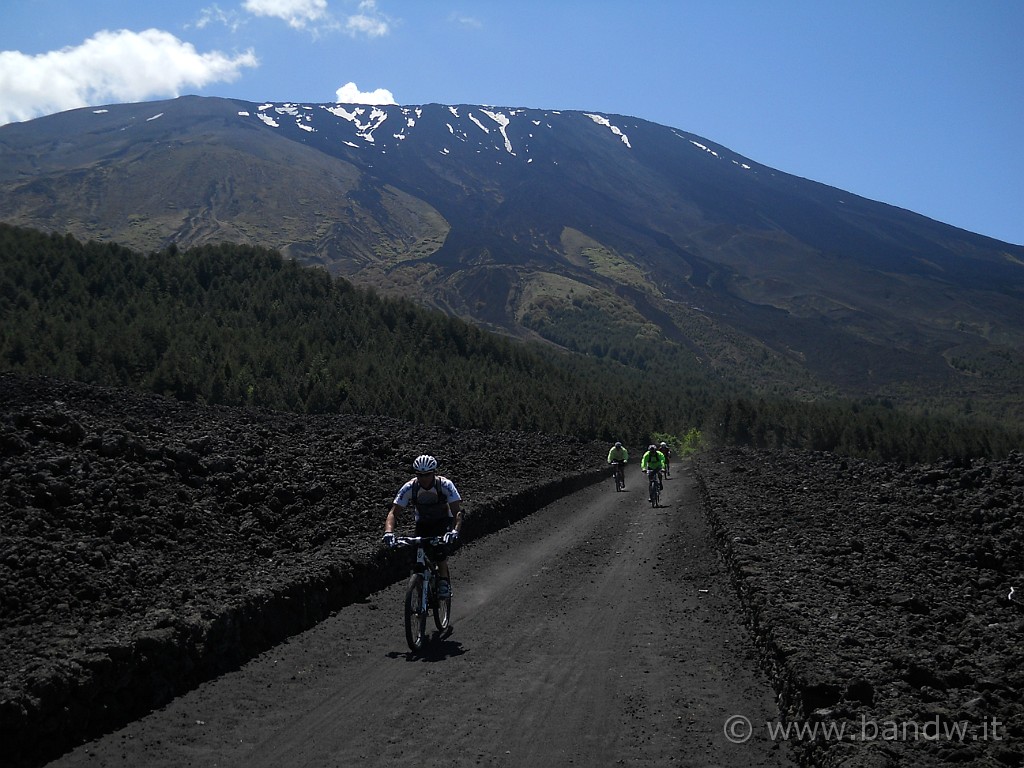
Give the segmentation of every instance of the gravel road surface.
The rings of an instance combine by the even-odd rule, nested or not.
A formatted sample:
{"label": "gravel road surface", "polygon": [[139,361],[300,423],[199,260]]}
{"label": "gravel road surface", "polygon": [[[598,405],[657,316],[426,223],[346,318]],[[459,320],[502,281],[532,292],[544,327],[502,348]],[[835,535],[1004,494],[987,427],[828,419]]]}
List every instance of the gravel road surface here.
{"label": "gravel road surface", "polygon": [[785,745],[771,742],[757,727],[749,740],[736,744],[725,737],[725,723],[736,714],[763,723],[778,717],[770,684],[760,670],[727,575],[699,509],[693,477],[682,467],[666,482],[662,508],[650,508],[638,469],[628,472],[626,492],[616,493],[609,481],[564,498],[504,530],[461,548],[451,559],[454,587],[452,627],[417,657],[407,652],[402,625],[403,584],[399,583],[336,612],[322,623],[117,731],[68,752],[51,766],[435,766],[789,766]]}

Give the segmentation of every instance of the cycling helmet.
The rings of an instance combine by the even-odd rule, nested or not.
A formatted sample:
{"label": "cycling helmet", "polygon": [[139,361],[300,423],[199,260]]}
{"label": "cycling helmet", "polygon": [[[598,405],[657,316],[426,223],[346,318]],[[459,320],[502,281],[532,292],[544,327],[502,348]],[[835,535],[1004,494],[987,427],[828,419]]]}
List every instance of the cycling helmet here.
{"label": "cycling helmet", "polygon": [[614,445],[614,447],[619,448],[623,447],[623,445],[621,442],[617,441]]}
{"label": "cycling helmet", "polygon": [[413,469],[418,473],[430,473],[435,471],[437,467],[437,461],[433,456],[424,454],[417,457],[413,463]]}
{"label": "cycling helmet", "polygon": [[667,443],[663,441],[659,444],[659,447],[667,447]]}
{"label": "cycling helmet", "polygon": [[648,450],[652,451],[656,451],[657,450],[657,446],[653,444],[650,444]]}

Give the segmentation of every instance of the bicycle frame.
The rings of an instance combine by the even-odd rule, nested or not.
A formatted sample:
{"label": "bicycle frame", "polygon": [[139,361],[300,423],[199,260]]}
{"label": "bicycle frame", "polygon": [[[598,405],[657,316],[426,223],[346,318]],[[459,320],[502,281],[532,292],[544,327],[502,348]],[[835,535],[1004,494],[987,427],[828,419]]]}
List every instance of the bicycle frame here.
{"label": "bicycle frame", "polygon": [[618,485],[624,485],[625,478],[624,475],[624,470],[625,462],[620,461],[616,462],[610,462],[613,469],[613,477],[616,483],[616,488],[618,491]]}
{"label": "bicycle frame", "polygon": [[396,541],[397,546],[416,546],[416,560],[411,571],[423,574],[424,584],[421,602],[420,611],[425,614],[428,608],[429,596],[434,585],[434,581],[437,576],[437,564],[429,556],[424,545],[439,546],[442,542],[441,537],[399,537]]}
{"label": "bicycle frame", "polygon": [[649,489],[649,496],[652,506],[660,506],[660,490],[659,486],[660,482],[660,470],[654,469],[647,469],[643,471],[648,475]]}
{"label": "bicycle frame", "polygon": [[429,599],[434,586],[433,583],[436,572],[437,566],[428,556],[422,542],[417,546],[415,570],[422,573],[424,582],[421,592],[421,599],[420,612],[426,614],[428,609]]}
{"label": "bicycle frame", "polygon": [[406,637],[411,651],[416,653],[421,650],[426,640],[426,624],[428,613],[432,611],[435,625],[440,633],[449,628],[451,597],[441,598],[437,596],[437,585],[439,581],[438,565],[427,553],[427,545],[439,546],[443,543],[441,537],[401,537],[396,540],[396,546],[416,546],[416,559],[412,567],[406,594],[405,612]]}

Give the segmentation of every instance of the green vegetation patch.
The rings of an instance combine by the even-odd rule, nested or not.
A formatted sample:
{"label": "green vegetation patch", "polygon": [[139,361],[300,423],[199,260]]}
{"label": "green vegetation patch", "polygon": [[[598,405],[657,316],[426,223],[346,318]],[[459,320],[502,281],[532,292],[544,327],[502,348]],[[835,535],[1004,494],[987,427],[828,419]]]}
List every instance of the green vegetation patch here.
{"label": "green vegetation patch", "polygon": [[611,249],[575,229],[565,227],[562,232],[561,243],[567,258],[574,264],[587,267],[596,273],[621,285],[634,287],[644,292],[657,296],[661,293],[654,284],[647,280],[643,272],[634,264]]}

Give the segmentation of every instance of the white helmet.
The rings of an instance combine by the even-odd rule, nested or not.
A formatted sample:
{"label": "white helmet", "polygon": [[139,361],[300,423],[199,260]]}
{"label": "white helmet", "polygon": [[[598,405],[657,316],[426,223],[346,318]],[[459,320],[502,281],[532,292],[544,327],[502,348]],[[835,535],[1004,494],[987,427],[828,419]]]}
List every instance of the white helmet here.
{"label": "white helmet", "polygon": [[413,469],[418,473],[430,473],[435,471],[437,467],[437,461],[433,456],[424,454],[417,457],[413,463]]}

